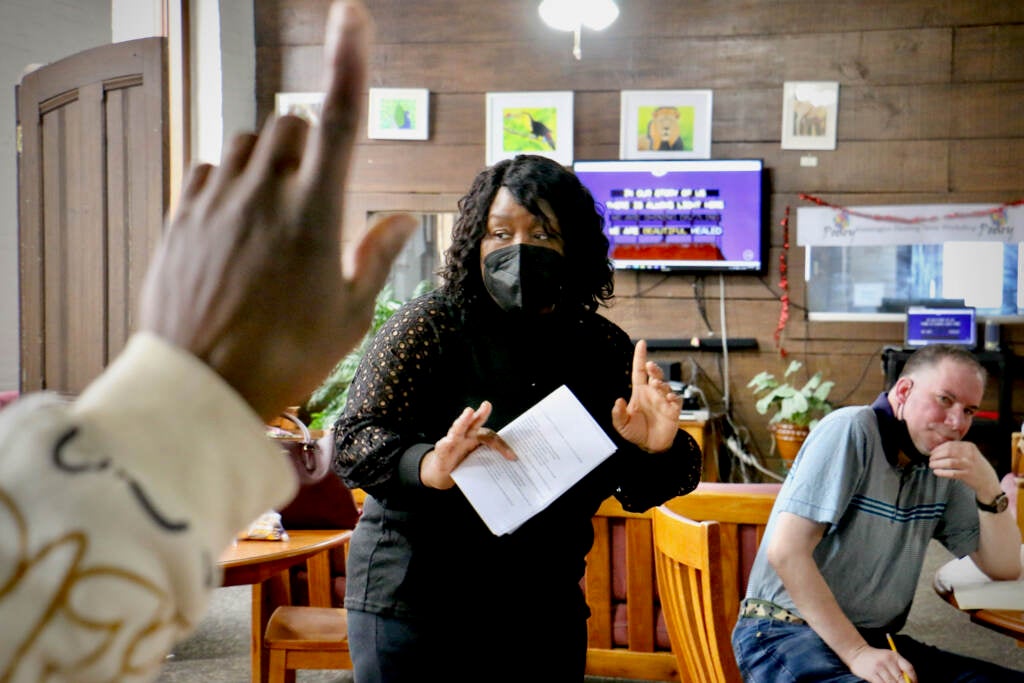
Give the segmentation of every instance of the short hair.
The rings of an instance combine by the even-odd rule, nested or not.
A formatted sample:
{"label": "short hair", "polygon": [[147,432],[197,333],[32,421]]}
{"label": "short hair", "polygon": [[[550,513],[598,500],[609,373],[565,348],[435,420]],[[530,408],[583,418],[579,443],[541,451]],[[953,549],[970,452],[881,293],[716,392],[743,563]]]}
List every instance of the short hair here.
{"label": "short hair", "polygon": [[987,381],[987,372],[971,351],[962,345],[942,344],[931,344],[920,348],[910,355],[901,372],[900,377],[910,376],[919,370],[931,367],[936,367],[942,361],[947,359],[967,365],[977,372],[983,384]]}
{"label": "short hair", "polygon": [[477,175],[467,193],[458,202],[459,212],[452,231],[452,242],[445,255],[445,263],[440,271],[446,294],[458,304],[474,301],[485,292],[480,271],[480,244],[486,234],[490,207],[499,189],[505,187],[520,205],[536,217],[547,227],[549,220],[540,206],[540,200],[546,201],[558,222],[565,256],[565,285],[560,303],[593,311],[613,298],[614,269],[608,256],[609,242],[603,232],[603,217],[590,192],[573,173],[556,161],[537,155],[518,155],[512,159],[500,161]]}

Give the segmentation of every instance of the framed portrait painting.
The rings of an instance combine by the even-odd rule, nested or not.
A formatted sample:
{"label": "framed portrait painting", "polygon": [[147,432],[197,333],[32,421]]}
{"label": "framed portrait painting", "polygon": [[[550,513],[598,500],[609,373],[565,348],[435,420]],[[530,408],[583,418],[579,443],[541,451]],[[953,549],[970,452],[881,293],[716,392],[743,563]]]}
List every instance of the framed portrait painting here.
{"label": "framed portrait painting", "polygon": [[828,81],[809,81],[807,82],[785,82],[783,93],[783,115],[781,137],[781,147],[785,149],[808,150],[832,150],[836,148],[836,139],[839,83]]}
{"label": "framed portrait painting", "polygon": [[486,164],[491,165],[503,159],[511,158],[520,153],[529,153],[549,157],[567,166],[573,163],[573,91],[539,91],[535,92],[508,92],[486,93]]}
{"label": "framed portrait painting", "polygon": [[620,142],[620,159],[708,159],[711,155],[712,90],[647,90],[647,91],[621,91]]}
{"label": "framed portrait painting", "polygon": [[319,124],[325,93],[321,92],[281,92],[275,94],[275,113],[279,116],[289,114],[301,117],[313,124]]}
{"label": "framed portrait painting", "polygon": [[425,89],[391,88],[369,88],[368,122],[368,136],[372,139],[395,139],[424,140],[428,139],[429,115],[429,91]]}

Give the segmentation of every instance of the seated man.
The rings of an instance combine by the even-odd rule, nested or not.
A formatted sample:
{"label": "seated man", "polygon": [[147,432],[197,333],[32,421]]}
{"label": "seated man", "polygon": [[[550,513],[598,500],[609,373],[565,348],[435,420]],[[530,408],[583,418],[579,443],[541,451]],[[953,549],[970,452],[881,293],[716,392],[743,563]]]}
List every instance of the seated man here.
{"label": "seated man", "polygon": [[963,440],[984,393],[985,372],[970,352],[958,346],[927,346],[912,354],[896,384],[869,406],[843,408],[830,414],[811,432],[777,498],[755,562],[732,641],[739,667],[747,683],[798,680],[900,682],[906,673],[910,681],[1024,681],[1024,674],[925,645],[905,635],[895,635],[895,651],[887,644],[886,633],[898,633],[907,619],[929,541],[934,537],[959,558],[969,554],[980,569],[993,579],[1017,579],[1021,573],[1019,533],[994,469],[973,444]]}

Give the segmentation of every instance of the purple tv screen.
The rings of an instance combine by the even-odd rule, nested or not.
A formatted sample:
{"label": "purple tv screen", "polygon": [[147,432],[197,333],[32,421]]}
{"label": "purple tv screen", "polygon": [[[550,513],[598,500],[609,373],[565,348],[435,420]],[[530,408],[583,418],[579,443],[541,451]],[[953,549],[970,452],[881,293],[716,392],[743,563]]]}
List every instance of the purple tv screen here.
{"label": "purple tv screen", "polygon": [[610,243],[609,256],[617,269],[761,273],[763,266],[763,162],[759,160],[639,160],[635,161],[578,161],[572,168],[603,210],[605,233]]}
{"label": "purple tv screen", "polygon": [[938,343],[963,345],[973,349],[977,344],[976,336],[975,308],[943,308],[909,307],[907,311],[905,345],[915,347]]}

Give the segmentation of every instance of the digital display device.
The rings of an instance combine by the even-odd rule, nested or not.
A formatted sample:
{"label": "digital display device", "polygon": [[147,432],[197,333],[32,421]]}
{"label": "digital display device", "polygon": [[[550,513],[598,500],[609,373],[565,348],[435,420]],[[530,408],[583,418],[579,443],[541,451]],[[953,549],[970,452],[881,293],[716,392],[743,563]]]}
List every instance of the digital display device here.
{"label": "digital display device", "polygon": [[741,160],[677,160],[577,161],[572,168],[603,210],[605,233],[610,243],[609,255],[616,269],[711,272],[762,272],[764,265],[765,228],[764,213],[764,170],[762,160],[745,159]]}
{"label": "digital display device", "polygon": [[919,347],[931,344],[953,344],[962,345],[972,349],[977,345],[975,314],[974,307],[954,308],[933,308],[912,306],[907,309],[905,345],[909,347]]}

